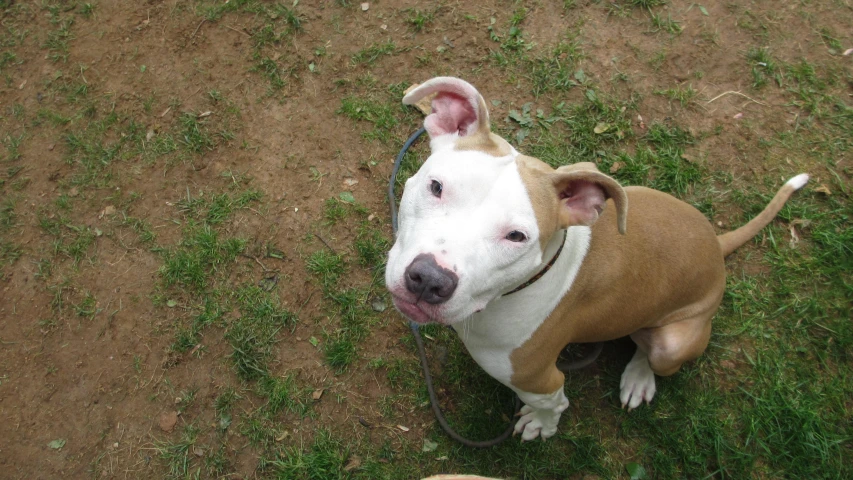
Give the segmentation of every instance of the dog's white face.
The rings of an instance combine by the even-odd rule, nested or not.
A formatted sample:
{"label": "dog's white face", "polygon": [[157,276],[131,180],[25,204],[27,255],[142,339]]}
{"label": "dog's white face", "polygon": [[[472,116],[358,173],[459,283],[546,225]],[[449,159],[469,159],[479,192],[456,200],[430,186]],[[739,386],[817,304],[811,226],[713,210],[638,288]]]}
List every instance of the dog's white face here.
{"label": "dog's white face", "polygon": [[513,149],[506,156],[498,157],[476,150],[459,150],[456,145],[460,137],[457,133],[435,135],[431,132],[431,155],[416,174],[407,181],[399,210],[399,227],[395,244],[390,252],[386,269],[386,283],[395,305],[405,316],[419,323],[434,322],[452,324],[466,319],[500,295],[511,290],[533,274],[542,262],[538,228],[533,206],[520,176]]}
{"label": "dog's white face", "polygon": [[417,173],[407,181],[399,210],[399,230],[386,267],[386,283],[396,307],[407,317],[419,323],[434,322],[452,324],[465,320],[502,294],[509,292],[534,275],[542,265],[543,246],[548,244],[557,230],[577,225],[592,225],[602,211],[606,198],[613,197],[619,211],[619,229],[625,231],[625,194],[616,182],[601,173],[590,163],[579,163],[554,169],[537,160],[522,156],[505,141],[490,132],[488,111],[484,100],[474,87],[458,78],[437,77],[422,84],[404,97],[403,102],[411,104],[433,93],[432,113],[425,118],[424,125],[430,137],[431,155]]}

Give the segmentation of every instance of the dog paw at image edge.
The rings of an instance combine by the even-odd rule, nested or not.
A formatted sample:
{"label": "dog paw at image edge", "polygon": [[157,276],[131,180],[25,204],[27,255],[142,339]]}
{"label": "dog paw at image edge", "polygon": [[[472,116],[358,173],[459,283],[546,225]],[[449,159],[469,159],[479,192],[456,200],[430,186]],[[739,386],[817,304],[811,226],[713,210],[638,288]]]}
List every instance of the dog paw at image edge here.
{"label": "dog paw at image edge", "polygon": [[543,441],[555,435],[560,416],[560,412],[555,412],[545,409],[535,409],[525,404],[519,412],[520,418],[516,424],[514,431],[514,435],[521,434],[522,441],[530,441],[535,439],[540,436]]}

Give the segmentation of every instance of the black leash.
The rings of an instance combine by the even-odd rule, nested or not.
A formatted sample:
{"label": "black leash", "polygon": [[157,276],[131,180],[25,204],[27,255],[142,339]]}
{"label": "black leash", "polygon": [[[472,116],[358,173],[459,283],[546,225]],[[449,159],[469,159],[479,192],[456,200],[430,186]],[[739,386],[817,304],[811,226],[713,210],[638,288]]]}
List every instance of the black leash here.
{"label": "black leash", "polygon": [[[419,331],[419,324],[409,320],[409,325],[414,337],[418,350],[432,409],[440,426],[453,439],[466,446],[477,448],[486,448],[499,444],[508,438],[513,432],[516,420],[511,420],[508,428],[500,435],[494,439],[482,441],[475,441],[464,438],[451,428],[444,416],[435,393],[425,351],[423,340]],[[408,138],[395,160],[388,189],[388,197],[391,213],[392,228],[395,234],[398,228],[397,209],[395,194],[395,181],[405,154],[414,142],[424,133],[426,129],[422,127]],[[558,369],[563,372],[584,368],[594,362],[603,349],[603,343],[595,343],[592,352],[581,359],[570,361],[561,361],[557,363]],[[521,407],[521,401],[515,394],[515,403],[513,415],[509,418],[514,419]],[[519,288],[508,293],[512,293],[530,284],[531,280]],[[558,251],[554,258],[560,255]],[[546,268],[539,276],[545,273]]]}

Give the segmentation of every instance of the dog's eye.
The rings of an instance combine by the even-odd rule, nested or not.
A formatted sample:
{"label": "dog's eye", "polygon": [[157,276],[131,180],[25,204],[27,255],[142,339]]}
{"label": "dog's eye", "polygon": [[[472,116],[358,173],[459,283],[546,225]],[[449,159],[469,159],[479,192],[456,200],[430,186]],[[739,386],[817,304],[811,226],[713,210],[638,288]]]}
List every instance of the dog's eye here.
{"label": "dog's eye", "polygon": [[527,240],[527,236],[523,233],[519,231],[513,231],[508,234],[507,234],[505,238],[510,241],[515,242],[523,242]]}
{"label": "dog's eye", "polygon": [[440,198],[442,194],[443,188],[442,184],[436,180],[432,180],[429,188],[431,192],[435,197]]}

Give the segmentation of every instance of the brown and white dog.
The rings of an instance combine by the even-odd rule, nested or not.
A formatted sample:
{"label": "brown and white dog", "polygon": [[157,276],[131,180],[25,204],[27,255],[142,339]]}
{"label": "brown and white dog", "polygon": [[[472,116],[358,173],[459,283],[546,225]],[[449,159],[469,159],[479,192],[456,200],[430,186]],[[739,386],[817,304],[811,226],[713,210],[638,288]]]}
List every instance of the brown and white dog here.
{"label": "brown and white dog", "polygon": [[720,303],[725,285],[724,257],[751,238],[776,215],[790,195],[809,180],[804,173],[789,180],[760,215],[741,228],[718,237],[699,210],[667,194],[644,187],[623,187],[588,162],[555,168],[519,153],[509,143],[491,132],[486,102],[474,87],[459,78],[441,77],[429,80],[406,95],[402,101],[408,105],[436,93],[424,125],[430,137],[431,154],[417,173],[407,181],[399,210],[399,231],[387,262],[386,283],[397,309],[416,323],[436,322],[453,326],[477,363],[492,376],[515,391],[525,404],[514,430],[525,440],[554,436],[561,413],[568,407],[563,376],[554,363],[566,344],[606,341],[629,335],[639,347],[622,375],[620,396],[623,406],[634,408],[655,396],[655,375],[673,375],[684,362],[697,358],[708,345],[712,318]]}

